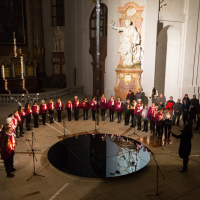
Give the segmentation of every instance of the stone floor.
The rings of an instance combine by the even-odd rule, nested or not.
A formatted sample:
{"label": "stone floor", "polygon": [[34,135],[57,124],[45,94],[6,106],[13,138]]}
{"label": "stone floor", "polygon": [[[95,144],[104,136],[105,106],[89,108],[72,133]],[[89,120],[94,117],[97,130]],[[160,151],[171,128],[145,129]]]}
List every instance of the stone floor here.
{"label": "stone floor", "polygon": [[[76,200],[80,199],[97,200],[127,200],[132,199],[136,200],[147,199],[160,199],[157,197],[146,197],[146,195],[151,195],[156,194],[156,165],[153,157],[146,167],[132,175],[112,180],[82,178],[65,174],[53,168],[47,158],[47,154],[50,147],[54,144],[59,141],[58,136],[63,135],[63,124],[59,123],[43,126],[40,121],[40,127],[37,129],[33,129],[36,141],[34,147],[41,150],[35,153],[37,158],[36,167],[37,173],[46,177],[37,176],[32,178],[27,183],[27,180],[32,174],[33,169],[32,158],[27,151],[31,148],[25,139],[31,139],[31,132],[26,132],[23,138],[18,139],[18,144],[16,148],[16,153],[14,159],[14,165],[17,170],[14,178],[10,179],[6,177],[2,159],[0,162],[0,200],[18,200],[22,199],[27,200],[53,199],[58,200]],[[162,199],[168,199],[195,200],[200,199],[200,156],[195,156],[200,154],[200,132],[194,131],[194,136],[192,142],[192,151],[187,172],[183,174],[178,171],[182,165],[182,161],[178,156],[178,152],[179,140],[167,146],[163,146],[163,151],[160,147],[155,148],[149,147],[155,154],[155,158],[159,165],[165,180],[159,172],[159,192],[162,191],[161,196]],[[102,133],[118,134],[126,136],[132,134],[134,129],[129,129],[129,127],[125,127],[123,123],[119,124],[115,122],[110,123],[108,119],[104,122],[100,121],[99,130]],[[94,129],[94,122],[90,119],[84,122],[81,113],[79,122],[74,121],[68,122],[66,119],[66,134],[90,131]],[[3,110],[0,106],[1,114],[0,122],[3,122],[7,114],[17,108],[13,107]],[[151,133],[135,132],[142,137],[148,137]],[[131,135],[131,138],[137,139],[139,137]],[[66,113],[63,111],[63,118],[65,118]],[[178,133],[174,126],[173,132]]]}

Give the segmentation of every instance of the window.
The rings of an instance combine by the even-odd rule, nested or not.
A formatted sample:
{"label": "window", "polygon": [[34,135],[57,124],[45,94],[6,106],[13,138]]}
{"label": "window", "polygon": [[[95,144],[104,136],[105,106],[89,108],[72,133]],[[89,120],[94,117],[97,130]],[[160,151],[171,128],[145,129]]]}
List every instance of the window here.
{"label": "window", "polygon": [[[108,10],[106,5],[105,4],[101,4],[100,17],[100,37],[107,37],[107,26],[108,14]],[[96,36],[96,7],[95,7],[92,12],[90,20],[90,38],[95,38]]]}
{"label": "window", "polygon": [[51,0],[52,6],[52,25],[53,27],[60,26],[65,26],[65,21],[64,6],[64,0]]}

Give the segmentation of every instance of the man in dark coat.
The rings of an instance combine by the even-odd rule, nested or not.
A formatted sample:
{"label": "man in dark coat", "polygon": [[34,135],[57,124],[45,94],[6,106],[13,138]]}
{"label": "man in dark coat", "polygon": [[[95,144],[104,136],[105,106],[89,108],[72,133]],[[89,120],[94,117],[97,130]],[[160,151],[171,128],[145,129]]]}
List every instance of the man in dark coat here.
{"label": "man in dark coat", "polygon": [[185,125],[183,130],[181,130],[177,127],[178,130],[182,132],[180,135],[178,135],[172,134],[172,136],[176,138],[180,138],[181,140],[180,139],[179,154],[180,158],[184,159],[183,160],[183,167],[181,171],[180,169],[180,172],[184,172],[187,171],[187,166],[189,161],[189,157],[191,152],[191,140],[193,136],[193,134],[189,126],[190,125]]}
{"label": "man in dark coat", "polygon": [[183,103],[185,99],[186,101],[186,103],[190,104],[191,103],[189,98],[188,95],[189,94],[185,94],[184,99],[183,97],[182,103]]}
{"label": "man in dark coat", "polygon": [[193,104],[192,102],[189,109],[189,125],[192,130],[193,125],[193,121],[196,117],[196,109],[194,105]]}
{"label": "man in dark coat", "polygon": [[188,101],[184,100],[183,103],[183,117],[184,125],[185,125],[187,121],[188,123],[188,116],[190,104],[186,102]]}
{"label": "man in dark coat", "polygon": [[126,100],[129,99],[131,104],[135,98],[134,94],[130,89],[127,95]]}
{"label": "man in dark coat", "polygon": [[143,94],[142,94],[140,89],[139,88],[136,94],[135,95],[135,99],[137,103],[138,99],[142,99],[140,100],[143,101]]}
{"label": "man in dark coat", "polygon": [[173,126],[175,125],[176,117],[177,119],[177,126],[179,126],[179,122],[181,114],[182,114],[183,108],[183,104],[181,103],[181,99],[177,99],[179,100],[174,104],[174,113]]}
{"label": "man in dark coat", "polygon": [[196,122],[196,117],[199,105],[199,101],[200,100],[196,99],[196,95],[193,95],[193,98],[191,100],[191,104],[192,102],[196,110],[196,113],[194,121]]}
{"label": "man in dark coat", "polygon": [[165,96],[164,98],[163,94],[160,94],[160,95],[157,99],[159,111],[161,108],[165,109],[165,105],[166,101]]}

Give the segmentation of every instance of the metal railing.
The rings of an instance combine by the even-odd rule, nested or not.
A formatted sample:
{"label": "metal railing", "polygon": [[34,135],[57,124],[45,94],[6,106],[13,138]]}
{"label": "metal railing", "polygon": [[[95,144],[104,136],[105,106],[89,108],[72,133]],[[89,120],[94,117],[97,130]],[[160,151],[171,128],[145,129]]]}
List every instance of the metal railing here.
{"label": "metal railing", "polygon": [[18,104],[19,101],[21,104],[32,103],[35,101],[38,101],[45,100],[47,103],[49,99],[52,98],[54,102],[59,98],[66,98],[70,96],[71,95],[84,93],[84,86],[77,86],[75,87],[69,87],[64,89],[48,92],[40,93],[22,94],[0,94],[0,104]]}

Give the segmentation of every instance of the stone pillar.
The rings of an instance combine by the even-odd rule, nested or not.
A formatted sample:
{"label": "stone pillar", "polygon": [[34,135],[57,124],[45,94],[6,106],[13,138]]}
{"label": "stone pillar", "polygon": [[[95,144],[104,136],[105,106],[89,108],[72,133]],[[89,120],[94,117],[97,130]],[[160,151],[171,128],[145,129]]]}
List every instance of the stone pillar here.
{"label": "stone pillar", "polygon": [[43,29],[43,25],[42,8],[42,4],[41,0],[31,0],[30,6],[31,6],[32,29],[33,47],[33,56],[34,58],[37,62],[38,66],[37,71],[37,75],[40,77],[46,76],[45,65],[45,55],[44,42]]}

